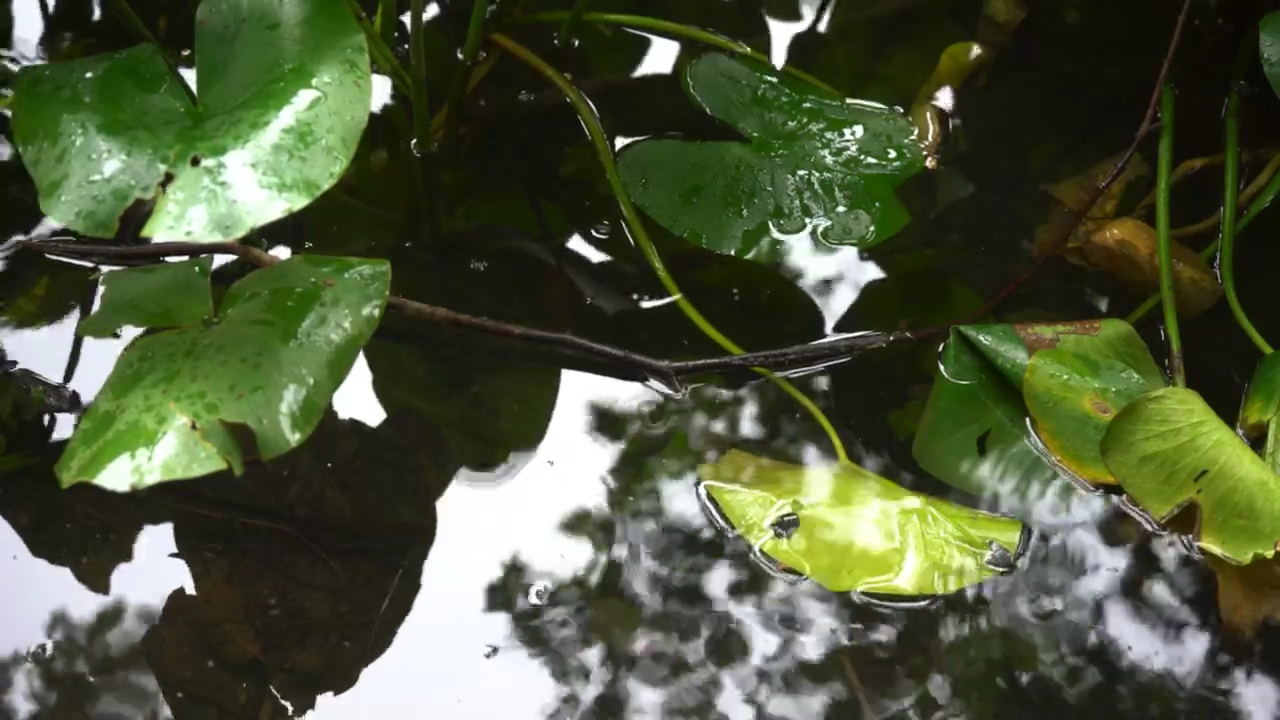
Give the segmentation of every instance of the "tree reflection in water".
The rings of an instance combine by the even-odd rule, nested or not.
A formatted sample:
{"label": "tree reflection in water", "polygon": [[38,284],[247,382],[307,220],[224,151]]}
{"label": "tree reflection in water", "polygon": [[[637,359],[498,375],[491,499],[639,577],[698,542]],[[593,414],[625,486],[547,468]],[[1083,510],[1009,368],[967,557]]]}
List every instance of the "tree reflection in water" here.
{"label": "tree reflection in water", "polygon": [[[1237,647],[1220,629],[1214,606],[1212,573],[1172,536],[1152,536],[1104,497],[1065,497],[1052,530],[1042,527],[1020,571],[918,607],[898,607],[775,578],[754,564],[741,540],[726,541],[699,510],[694,489],[696,465],[731,446],[792,462],[816,458],[822,441],[772,386],[759,382],[735,392],[707,387],[636,410],[594,406],[592,433],[621,447],[609,476],[608,510],[581,510],[563,519],[562,532],[591,542],[595,556],[581,571],[554,584],[543,603],[527,603],[524,590],[548,574],[513,557],[489,589],[488,610],[510,614],[515,639],[544,665],[563,691],[547,718],[882,717],[1083,717],[1095,712],[1131,717],[1221,717],[1269,717],[1277,690],[1271,675],[1257,673],[1269,645],[1264,637],[1252,648]],[[940,494],[945,487],[925,486],[879,455],[860,448],[854,459],[895,480]]]}

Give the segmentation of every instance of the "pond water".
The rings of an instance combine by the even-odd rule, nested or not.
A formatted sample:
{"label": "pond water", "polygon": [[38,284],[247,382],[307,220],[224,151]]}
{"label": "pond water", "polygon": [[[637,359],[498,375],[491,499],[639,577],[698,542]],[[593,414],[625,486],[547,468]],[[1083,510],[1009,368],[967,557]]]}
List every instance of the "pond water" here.
{"label": "pond water", "polygon": [[[388,322],[362,354],[316,434],[298,450],[247,470],[121,496],[82,486],[59,491],[51,469],[75,419],[58,415],[37,463],[0,475],[0,718],[511,718],[771,718],[1280,717],[1280,645],[1270,621],[1244,634],[1223,618],[1269,614],[1278,588],[1244,589],[1220,605],[1215,572],[1176,535],[1149,532],[1110,496],[1074,489],[973,498],[926,476],[911,458],[911,431],[936,367],[936,341],[866,354],[796,381],[828,410],[857,463],[914,489],[1026,518],[1035,532],[1017,571],[931,601],[894,603],[774,577],[707,518],[697,493],[695,468],[731,446],[803,464],[831,460],[823,432],[777,387],[737,376],[671,393],[611,376],[600,366],[559,367],[544,351],[461,331]],[[847,332],[933,326],[964,316],[1030,264],[1032,235],[1052,204],[1042,187],[1124,150],[1141,119],[1178,9],[1166,1],[1033,3],[984,75],[960,93],[940,171],[903,189],[916,218],[905,232],[867,253],[793,238],[775,266],[690,250],[665,235],[658,243],[692,300],[743,346],[762,350]],[[375,107],[354,183],[255,235],[278,255],[307,252],[391,257],[395,292],[475,314],[584,335],[664,358],[717,354],[668,301],[625,235],[573,114],[542,80],[500,59],[459,131],[463,157],[446,171],[454,232],[431,243],[409,237],[384,208],[413,208],[395,146],[388,80],[375,78]],[[978,28],[982,1],[601,2],[601,10],[629,10],[715,29],[815,73],[850,94],[906,107],[944,47]],[[75,324],[101,295],[91,268],[15,253],[0,262],[0,347],[20,367],[68,384],[90,402],[134,333],[76,342]],[[572,67],[621,145],[662,131],[724,136],[685,100],[672,70],[698,48],[636,33],[593,33],[567,58],[530,34],[535,48]],[[1179,89],[1178,157],[1220,153],[1222,100],[1236,46],[1263,3],[1195,4],[1173,76]],[[131,44],[96,3],[0,0],[4,69]],[[1123,316],[1144,297],[1102,273],[1055,260],[1000,309],[995,319]],[[1230,419],[1258,356],[1220,303],[1184,327],[1190,383]],[[1243,238],[1237,275],[1243,301],[1263,335],[1280,338],[1280,305],[1272,299],[1279,212],[1271,210]],[[48,235],[5,116],[0,116],[0,236]],[[1259,71],[1246,95],[1245,148],[1275,151],[1280,106]],[[1221,179],[1209,170],[1178,184],[1175,226],[1197,221],[1216,210]],[[134,3],[173,48],[190,48],[190,12],[178,2]],[[448,22],[469,12],[460,1],[452,14],[429,2],[433,62],[449,66]],[[1160,358],[1161,333],[1151,316],[1137,327]],[[215,279],[224,286],[245,270],[220,256]]]}

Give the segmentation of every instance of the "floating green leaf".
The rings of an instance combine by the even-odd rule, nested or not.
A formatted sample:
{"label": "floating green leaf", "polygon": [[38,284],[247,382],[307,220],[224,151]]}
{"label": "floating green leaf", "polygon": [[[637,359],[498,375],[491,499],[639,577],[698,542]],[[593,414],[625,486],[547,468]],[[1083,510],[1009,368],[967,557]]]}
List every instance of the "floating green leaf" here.
{"label": "floating green leaf", "polygon": [[1112,484],[1116,481],[1101,458],[1099,446],[1108,424],[1120,409],[1141,395],[1164,386],[1164,379],[1142,340],[1128,324],[1113,320],[1100,322],[1098,335],[1067,335],[1061,337],[1055,349],[1038,350],[1030,359],[1023,380],[1023,398],[1040,439],[1051,454],[1076,476],[1092,484]]}
{"label": "floating green leaf", "polygon": [[1266,438],[1262,455],[1273,471],[1280,472],[1280,424],[1276,421],[1280,412],[1280,353],[1270,353],[1260,362],[1251,379],[1241,408],[1237,429],[1246,440],[1253,442],[1265,434]]}
{"label": "floating green leaf", "polygon": [[106,273],[102,278],[103,294],[98,310],[79,323],[78,332],[90,337],[108,337],[126,326],[145,328],[178,327],[199,324],[213,316],[214,310],[209,281],[213,258],[206,256],[176,263],[165,263],[117,270]]}
{"label": "floating green leaf", "polygon": [[699,466],[703,487],[738,533],[757,550],[833,591],[859,591],[899,595],[925,595],[949,593],[992,576],[1012,571],[1023,546],[1024,527],[1017,520],[982,512],[909,491],[852,463],[823,467],[800,467],[732,450],[715,463]]}
{"label": "floating green leaf", "polygon": [[1153,391],[1129,403],[1111,422],[1101,444],[1103,460],[1124,489],[1142,508],[1158,520],[1166,520],[1190,502],[1199,506],[1198,545],[1235,563],[1247,563],[1260,556],[1273,557],[1280,534],[1280,479],[1214,412],[1197,393],[1188,389],[1172,387]]}
{"label": "floating green leaf", "polygon": [[196,477],[230,467],[240,473],[246,456],[229,424],[244,424],[253,431],[259,455],[268,460],[300,444],[313,431],[330,399],[378,324],[389,291],[390,269],[386,261],[314,256],[298,256],[247,275],[226,292],[217,321],[210,327],[173,329],[140,338],[128,346],[66,447],[56,469],[63,486],[86,481],[114,491],[140,489],[164,481]]}
{"label": "floating green leaf", "polygon": [[869,247],[893,235],[909,222],[909,215],[893,193],[897,185],[923,167],[923,154],[910,123],[897,111],[879,104],[827,97],[789,77],[774,75],[761,67],[720,54],[708,54],[692,62],[685,73],[687,91],[703,109],[739,129],[750,142],[690,142],[672,139],[651,139],[636,144],[621,154],[620,170],[629,193],[646,212],[666,228],[692,242],[718,252],[748,255],[773,232],[791,234],[812,228],[819,239],[831,244]]}
{"label": "floating green leaf", "polygon": [[1261,19],[1259,29],[1259,47],[1263,70],[1275,92],[1280,96],[1280,11],[1268,13]]}
{"label": "floating green leaf", "polygon": [[1041,495],[1047,486],[1061,482],[1052,464],[1037,451],[1027,430],[1024,407],[1017,389],[965,334],[967,327],[953,330],[939,357],[939,366],[912,445],[913,456],[924,470],[953,486],[977,496],[1016,497],[1026,489],[1029,494]]}
{"label": "floating green leaf", "polygon": [[115,235],[121,213],[139,200],[155,199],[155,208],[141,234],[161,240],[221,241],[234,239],[308,204],[337,181],[352,158],[369,114],[371,86],[365,40],[346,5],[332,0],[204,0],[197,9],[195,39],[200,105],[193,106],[165,65],[158,49],[151,45],[66,62],[22,68],[15,85],[14,136],[25,166],[37,185],[41,209],[52,218],[81,233],[103,237]]}
{"label": "floating green leaf", "polygon": [[[1083,472],[1101,465],[1096,449],[1105,425],[1101,416],[1086,417],[1088,408],[1076,407],[1100,391],[1116,408],[1141,392],[1164,385],[1163,377],[1140,338],[1127,322],[1108,320],[1065,323],[978,325],[954,328],[939,357],[938,370],[912,446],[913,456],[925,471],[962,490],[979,496],[994,496],[1006,508],[1025,518],[1026,505],[1050,493],[1067,493],[1060,468],[1068,469],[1083,479],[1098,483],[1099,472]],[[1117,373],[1139,392],[1111,387],[1093,369],[1096,364]],[[1029,415],[1036,420],[1037,434],[1032,434],[1027,421]],[[1072,380],[1069,386],[1060,386],[1048,379]],[[1077,460],[1092,451],[1093,464]]]}

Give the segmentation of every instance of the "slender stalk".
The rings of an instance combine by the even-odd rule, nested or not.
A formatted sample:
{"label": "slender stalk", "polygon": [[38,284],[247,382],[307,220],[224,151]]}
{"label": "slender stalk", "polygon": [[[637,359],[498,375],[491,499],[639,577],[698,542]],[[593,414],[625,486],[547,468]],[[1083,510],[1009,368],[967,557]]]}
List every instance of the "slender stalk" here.
{"label": "slender stalk", "polygon": [[577,0],[574,6],[565,19],[557,35],[557,43],[562,46],[567,46],[573,41],[577,28],[581,21],[590,3],[590,0]]}
{"label": "slender stalk", "polygon": [[[1223,205],[1220,241],[1219,268],[1225,297],[1236,322],[1256,346],[1266,355],[1274,351],[1246,315],[1237,295],[1234,274],[1234,253],[1239,182],[1239,84],[1248,65],[1243,61],[1253,56],[1242,51],[1238,57],[1227,99],[1225,111],[1225,144]],[[1256,47],[1256,43],[1245,41],[1244,48]]]}
{"label": "slender stalk", "polygon": [[[1280,195],[1280,173],[1271,176],[1266,185],[1250,204],[1235,228],[1236,234],[1244,231],[1248,225]],[[1159,294],[1155,292],[1127,316],[1126,320],[1131,324],[1138,322],[1159,302]],[[1217,253],[1220,246],[1220,238],[1213,241],[1200,253],[1200,257],[1207,261]]]}
{"label": "slender stalk", "polygon": [[1161,122],[1158,159],[1157,183],[1156,222],[1158,249],[1160,295],[1162,304],[1169,358],[1169,368],[1173,383],[1176,387],[1186,387],[1186,382],[1173,281],[1171,242],[1170,199],[1174,132],[1175,98],[1171,84],[1166,81],[1161,90]]}
{"label": "slender stalk", "polygon": [[[499,32],[489,35],[491,41],[524,62],[558,88],[566,97],[577,113],[595,149],[623,217],[626,228],[666,290],[674,299],[681,311],[706,335],[729,353],[741,356],[745,351],[721,332],[701,314],[680,290],[675,280],[665,266],[623,184],[613,154],[611,145],[597,114],[586,97],[563,75],[522,45]],[[814,402],[791,383],[766,369],[755,366],[754,371],[771,380],[791,396],[812,415],[829,437],[836,455],[841,462],[848,462],[848,457],[839,436],[831,422]]]}
{"label": "slender stalk", "polygon": [[444,141],[451,154],[456,152],[454,142],[461,113],[459,109],[468,88],[468,81],[472,77],[473,69],[483,41],[483,30],[489,7],[489,0],[473,0],[472,11],[469,22],[468,31],[464,45],[460,64],[457,70],[451,86],[447,106],[451,111],[445,117],[445,126]]}
{"label": "slender stalk", "polygon": [[431,113],[427,86],[424,31],[425,15],[425,0],[410,0],[410,61],[413,134],[412,151],[418,161],[415,167],[420,176],[426,227],[433,234],[438,234],[440,223],[438,205],[440,196],[431,148]]}
{"label": "slender stalk", "polygon": [[408,74],[396,59],[392,51],[372,25],[367,16],[356,0],[347,0],[348,5],[366,37],[370,52],[375,62],[388,76],[399,91],[406,96],[412,97],[412,83]]}
{"label": "slender stalk", "polygon": [[416,146],[419,153],[425,153],[429,142],[430,111],[426,77],[424,26],[425,5],[424,0],[410,0],[410,71],[412,110]]}
{"label": "slender stalk", "polygon": [[[745,44],[702,29],[646,16],[614,13],[584,12],[581,17],[582,21],[594,23],[615,25],[648,31],[658,35],[694,41],[732,53],[744,55],[763,63],[770,64],[770,58]],[[560,11],[550,11],[515,16],[512,20],[517,23],[566,23],[572,12]],[[780,70],[806,82],[813,86],[831,94],[843,96],[844,94],[817,78],[787,64]]]}
{"label": "slender stalk", "polygon": [[398,12],[397,0],[379,0],[378,19],[378,33],[383,45],[389,48],[395,44],[395,30]]}
{"label": "slender stalk", "polygon": [[197,99],[194,91],[179,72],[177,67],[154,36],[133,10],[126,0],[112,0],[111,4],[114,11],[135,36],[144,42],[151,44],[157,49],[164,63],[193,106],[197,105]]}

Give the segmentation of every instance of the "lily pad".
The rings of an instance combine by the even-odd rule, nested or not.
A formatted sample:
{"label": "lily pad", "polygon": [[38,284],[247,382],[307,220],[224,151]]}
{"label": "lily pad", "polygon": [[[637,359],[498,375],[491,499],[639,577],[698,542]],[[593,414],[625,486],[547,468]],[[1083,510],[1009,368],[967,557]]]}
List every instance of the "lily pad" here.
{"label": "lily pad", "polygon": [[697,142],[660,138],[638,142],[621,154],[620,171],[630,195],[658,223],[689,241],[715,251],[747,256],[773,233],[792,234],[810,230],[828,244],[870,247],[893,235],[909,222],[909,214],[894,194],[895,187],[924,166],[923,153],[910,122],[897,110],[878,104],[825,96],[791,78],[779,76],[756,64],[711,53],[691,62],[685,74],[687,92],[703,109],[744,133],[749,142]]}
{"label": "lily pad", "polygon": [[[1132,371],[1131,380],[1146,389],[1163,385],[1163,376],[1135,331],[1124,321],[1108,320],[1065,323],[978,325],[954,328],[940,355],[938,369],[911,451],[923,470],[966,492],[1011,501],[1020,497],[1031,500],[1044,496],[1055,484],[1066,491],[1058,466],[1041,451],[1027,424],[1029,403],[1040,412],[1040,440],[1047,435],[1064,447],[1075,447],[1077,443],[1061,441],[1063,423],[1070,429],[1080,420],[1062,412],[1073,400],[1045,394],[1041,376],[1028,372],[1034,358],[1048,352],[1088,358]],[[1092,388],[1076,384],[1079,393],[1092,392]],[[1063,361],[1064,355],[1049,355]]]}
{"label": "lily pad", "polygon": [[1197,393],[1188,389],[1172,387],[1153,391],[1131,402],[1111,422],[1101,444],[1103,460],[1127,493],[1147,512],[1162,522],[1189,503],[1197,504],[1200,514],[1197,542],[1202,549],[1239,564],[1274,555],[1280,536],[1280,478],[1220,419]]}
{"label": "lily pad", "polygon": [[297,446],[313,431],[329,401],[378,324],[389,291],[390,269],[386,261],[314,256],[299,256],[254,272],[234,284],[225,295],[217,320],[209,327],[178,328],[142,337],[129,344],[67,445],[55,469],[64,487],[86,481],[113,491],[137,490],[165,481],[197,477],[230,467],[241,473],[246,455],[229,424],[243,424],[253,431],[259,457],[269,460]]}
{"label": "lily pad", "polygon": [[198,324],[213,316],[214,311],[209,282],[213,257],[206,256],[176,263],[165,263],[117,270],[106,273],[102,278],[103,294],[98,310],[79,323],[78,333],[90,337],[109,337],[125,326],[144,328],[174,327]]}
{"label": "lily pad", "polygon": [[[1070,490],[1050,461],[1038,452],[1027,426],[1025,409],[1018,388],[965,332],[970,328],[956,328],[942,349],[934,382],[923,411],[912,447],[912,455],[924,470],[952,486],[978,497],[994,497],[1005,507],[1018,508],[1021,499],[1042,496],[1054,485],[1061,485],[1063,494]],[[998,358],[1008,358],[1002,354],[994,354]]]}
{"label": "lily pad", "polygon": [[12,108],[15,140],[25,166],[37,185],[41,209],[54,220],[87,235],[107,237],[116,234],[121,214],[137,201],[155,200],[154,209],[141,234],[161,241],[230,241],[310,203],[338,180],[352,158],[370,112],[371,83],[366,42],[347,5],[329,0],[204,0],[197,9],[195,35],[198,105],[192,104],[152,44],[66,62],[22,68],[17,78]]}
{"label": "lily pad", "polygon": [[1165,383],[1145,344],[1127,324],[1110,320],[1097,336],[1075,336],[1060,343],[1057,349],[1040,350],[1030,358],[1023,381],[1023,398],[1040,439],[1051,454],[1077,477],[1093,485],[1114,484],[1115,479],[1102,460],[1099,447],[1109,422],[1128,403],[1147,392],[1163,387]]}
{"label": "lily pad", "polygon": [[1276,94],[1280,96],[1280,12],[1270,12],[1261,19],[1259,29],[1259,45],[1261,61],[1264,72]]}
{"label": "lily pad", "polygon": [[1012,570],[1024,544],[1025,527],[1016,520],[970,509],[944,500],[913,493],[853,463],[822,467],[794,466],[733,449],[716,463],[699,466],[703,487],[735,529],[753,548],[833,591],[857,591],[899,595],[942,595]]}

